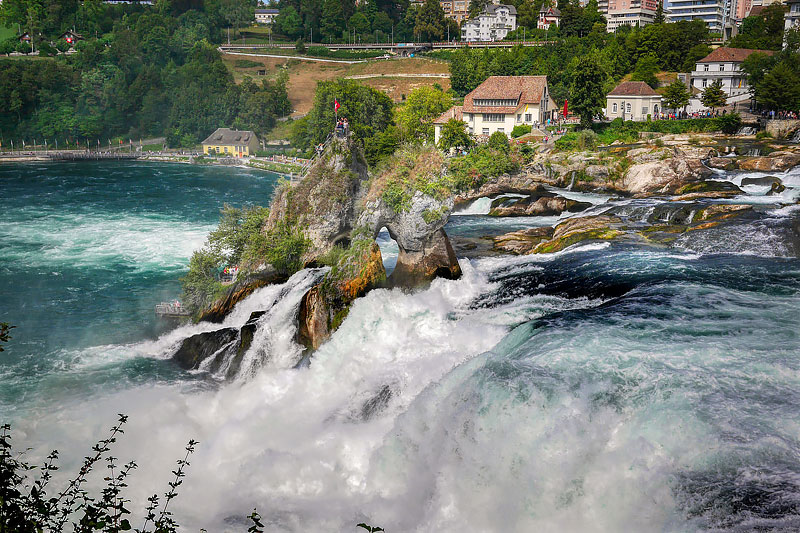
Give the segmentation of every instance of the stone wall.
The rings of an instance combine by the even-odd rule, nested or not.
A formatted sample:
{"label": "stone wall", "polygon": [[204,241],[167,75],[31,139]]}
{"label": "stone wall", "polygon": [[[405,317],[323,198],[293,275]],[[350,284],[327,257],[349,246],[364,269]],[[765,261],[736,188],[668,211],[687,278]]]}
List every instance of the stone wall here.
{"label": "stone wall", "polygon": [[775,138],[789,138],[798,130],[800,130],[800,120],[768,120],[766,124],[766,131],[770,133]]}

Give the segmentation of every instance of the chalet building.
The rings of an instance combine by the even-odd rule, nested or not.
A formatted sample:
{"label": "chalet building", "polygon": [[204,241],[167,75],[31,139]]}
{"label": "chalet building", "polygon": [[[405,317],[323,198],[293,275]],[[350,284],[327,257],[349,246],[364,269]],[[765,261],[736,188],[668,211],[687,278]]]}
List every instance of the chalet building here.
{"label": "chalet building", "polygon": [[554,25],[558,27],[560,23],[561,13],[556,7],[547,7],[543,5],[539,13],[539,18],[537,24],[537,28],[540,29],[549,30],[550,26]]}
{"label": "chalet building", "polygon": [[466,122],[469,134],[487,136],[497,131],[509,135],[516,125],[530,125],[535,128],[544,123],[557,111],[549,94],[546,76],[491,76],[474,90],[465,96],[463,105],[452,108],[434,121],[435,139],[438,144],[441,128],[448,120],[455,118]]}
{"label": "chalet building", "polygon": [[255,9],[255,22],[261,24],[272,24],[279,13],[279,9],[268,8],[264,9]]}
{"label": "chalet building", "polygon": [[461,29],[461,40],[469,42],[490,41],[495,41],[504,39],[508,33],[515,30],[517,26],[517,14],[516,9],[513,5],[493,4],[489,4],[485,6],[483,11],[478,17],[471,19],[464,23]]}
{"label": "chalet building", "polygon": [[59,37],[59,40],[63,40],[72,46],[73,46],[79,41],[84,39],[82,35],[70,30],[63,32]]}
{"label": "chalet building", "polygon": [[233,157],[245,157],[254,155],[259,146],[258,138],[253,131],[242,131],[225,128],[219,128],[202,142],[203,149],[203,153],[210,155],[227,155]]}
{"label": "chalet building", "polygon": [[611,119],[620,118],[624,120],[645,121],[648,117],[661,112],[661,96],[646,83],[641,81],[630,81],[621,83],[607,95],[606,116]]}
{"label": "chalet building", "polygon": [[774,51],[721,47],[712,51],[709,55],[697,62],[694,70],[691,75],[693,88],[701,91],[719,79],[722,83],[722,89],[729,97],[729,103],[749,99],[750,95],[746,75],[741,69],[742,62],[753,53],[757,52],[772,55]]}

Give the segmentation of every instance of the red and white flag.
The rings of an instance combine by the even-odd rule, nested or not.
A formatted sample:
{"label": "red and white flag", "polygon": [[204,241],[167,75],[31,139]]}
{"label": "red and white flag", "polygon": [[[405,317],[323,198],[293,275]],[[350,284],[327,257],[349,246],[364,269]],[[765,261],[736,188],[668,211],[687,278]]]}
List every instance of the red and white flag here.
{"label": "red and white flag", "polygon": [[336,112],[340,108],[340,104],[339,104],[337,99],[335,99],[334,102],[334,109]]}

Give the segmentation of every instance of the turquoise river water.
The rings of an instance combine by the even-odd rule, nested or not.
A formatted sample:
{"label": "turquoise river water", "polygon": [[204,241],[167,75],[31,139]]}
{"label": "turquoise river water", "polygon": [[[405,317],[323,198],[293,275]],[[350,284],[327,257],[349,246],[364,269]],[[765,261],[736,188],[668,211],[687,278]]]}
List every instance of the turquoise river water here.
{"label": "turquoise river water", "polygon": [[[149,494],[165,490],[170,470],[190,437],[200,441],[173,511],[188,531],[246,531],[245,516],[257,506],[271,531],[352,531],[363,520],[391,531],[520,531],[575,532],[796,531],[800,529],[800,269],[798,246],[800,170],[781,175],[788,192],[778,199],[753,186],[735,201],[754,204],[754,213],[720,230],[682,236],[669,249],[629,244],[588,244],[549,256],[461,258],[464,276],[456,281],[439,280],[417,292],[380,289],[357,301],[338,332],[299,369],[294,319],[301,295],[319,278],[320,271],[302,270],[284,285],[262,288],[238,306],[225,325],[241,326],[253,310],[269,310],[260,321],[244,370],[234,381],[180,369],[169,360],[182,338],[219,326],[187,325],[172,329],[156,321],[153,304],[178,297],[188,258],[215,224],[222,204],[267,204],[278,176],[249,170],[131,163],[0,166],[3,208],[0,214],[0,320],[17,325],[7,350],[0,355],[0,421],[13,423],[16,444],[30,446],[34,460],[58,447],[67,474],[122,412],[131,417],[114,455],[140,464],[129,480],[132,511],[139,512]],[[559,220],[489,219],[481,200],[452,218],[447,231],[456,238],[472,238]],[[673,211],[674,204],[656,199],[611,202],[598,195],[584,195],[595,207],[634,221]],[[387,264],[397,255],[389,239],[380,237]],[[740,183],[743,174],[720,173],[718,178]]]}

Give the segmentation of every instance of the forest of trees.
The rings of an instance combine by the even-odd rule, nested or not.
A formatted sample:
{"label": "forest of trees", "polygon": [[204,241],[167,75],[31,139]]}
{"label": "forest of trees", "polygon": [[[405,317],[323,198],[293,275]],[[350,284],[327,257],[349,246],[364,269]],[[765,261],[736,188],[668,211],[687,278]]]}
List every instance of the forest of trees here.
{"label": "forest of trees", "polygon": [[258,84],[248,80],[238,86],[211,41],[220,36],[223,28],[236,22],[221,15],[228,0],[202,2],[204,10],[188,9],[201,2],[159,2],[156,6],[110,5],[94,0],[52,0],[41,17],[29,14],[38,3],[27,0],[6,0],[0,7],[0,21],[32,28],[39,40],[54,39],[65,29],[73,27],[88,38],[77,43],[76,53],[45,60],[0,59],[0,133],[3,138],[79,142],[102,140],[117,136],[136,138],[166,135],[170,146],[193,146],[219,126],[249,129],[262,133],[271,129],[277,118],[290,113],[285,76]]}

